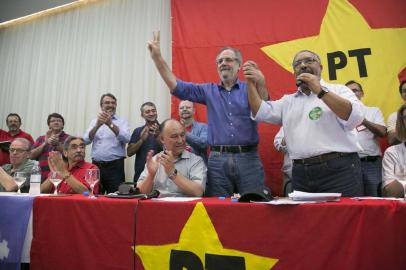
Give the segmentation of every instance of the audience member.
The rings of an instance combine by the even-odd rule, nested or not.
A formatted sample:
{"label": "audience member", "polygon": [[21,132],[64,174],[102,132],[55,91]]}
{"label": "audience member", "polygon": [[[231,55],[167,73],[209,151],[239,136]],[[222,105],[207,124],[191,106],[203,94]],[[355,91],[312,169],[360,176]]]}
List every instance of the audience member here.
{"label": "audience member", "polygon": [[285,153],[284,154],[284,159],[282,168],[283,176],[283,195],[286,196],[293,191],[291,180],[292,176],[292,161],[287,150],[286,143],[284,136],[284,134],[283,127],[281,127],[278,132],[275,136],[274,141],[274,145],[277,151]]}
{"label": "audience member", "polygon": [[100,101],[101,112],[99,112],[97,118],[92,120],[89,128],[84,135],[84,140],[86,144],[92,143],[92,152],[91,154],[93,163],[99,167],[100,171],[100,175],[101,193],[104,194],[105,192],[110,193],[117,191],[120,184],[125,181],[124,160],[126,155],[125,148],[130,139],[130,129],[127,120],[121,118],[116,114],[117,100],[113,93],[102,94]]}
{"label": "audience member", "polygon": [[[88,169],[97,169],[97,166],[91,163],[85,162],[85,144],[82,138],[70,136],[65,142],[64,145],[63,156],[65,157],[65,161],[59,151],[49,152],[49,166],[52,172],[56,172],[61,177],[62,181],[57,188],[57,192],[66,194],[79,193],[79,194],[89,190],[90,186],[86,181],[85,176]],[[49,176],[41,185],[41,193],[51,193],[55,190]]]}
{"label": "audience member", "polygon": [[[262,164],[257,151],[257,147],[259,140],[256,123],[250,117],[250,110],[247,99],[246,83],[239,80],[238,75],[242,61],[241,51],[231,47],[222,48],[216,58],[217,71],[220,79],[220,83],[194,84],[178,80],[172,72],[161,54],[159,32],[157,32],[148,46],[153,60],[161,76],[167,85],[171,94],[183,100],[188,100],[206,105],[208,116],[208,144],[212,147],[208,162],[208,172],[207,195],[212,196],[229,196],[236,192],[245,193],[254,190],[264,190],[264,173]],[[259,71],[255,70],[252,75],[252,79],[256,82],[262,98],[267,98],[268,94],[263,77],[259,76]]]}
{"label": "audience member", "polygon": [[162,147],[159,141],[158,137],[160,132],[159,128],[159,124],[157,120],[157,112],[155,104],[151,102],[147,102],[142,104],[140,109],[141,111],[141,117],[145,120],[145,124],[135,129],[132,134],[130,141],[127,147],[127,154],[130,158],[130,156],[136,155],[134,166],[134,183],[136,183],[139,177],[144,169],[148,152],[152,150],[156,153],[162,151]]}
{"label": "audience member", "polygon": [[8,128],[8,132],[0,129],[0,142],[0,166],[5,164],[10,163],[9,157],[9,153],[8,149],[10,144],[5,142],[10,142],[17,138],[24,138],[28,140],[32,145],[34,141],[31,135],[27,133],[20,129],[22,123],[21,118],[18,114],[14,113],[10,113],[6,118],[6,124]]}
{"label": "audience member", "polygon": [[[351,90],[345,86],[327,83],[321,78],[322,66],[319,56],[313,52],[304,49],[296,54],[293,61],[293,68],[297,83],[299,87],[295,93],[283,96],[280,100],[266,102],[261,99],[254,83],[248,77],[248,95],[251,109],[256,121],[264,121],[283,126],[286,144],[289,154],[293,161],[292,178],[292,186],[294,190],[309,192],[338,192],[345,196],[358,196],[362,195],[361,165],[357,152],[361,151],[354,128],[361,124],[364,118],[363,109],[363,104],[359,101]],[[244,74],[251,73],[252,64],[248,63],[243,66]]]}
{"label": "audience member", "polygon": [[402,198],[405,197],[406,183],[406,104],[403,104],[400,108],[397,113],[396,128],[396,138],[402,143],[392,146],[388,147],[385,152],[382,164],[383,168],[382,175],[383,173],[383,196],[390,197],[398,197]]}
{"label": "audience member", "polygon": [[8,192],[17,191],[18,187],[15,182],[13,177],[15,176],[16,172],[20,172],[25,174],[26,180],[21,186],[20,189],[22,193],[27,193],[29,190],[30,184],[29,180],[32,167],[37,164],[37,161],[31,160],[29,158],[30,156],[31,142],[24,138],[16,138],[11,144],[9,149],[10,155],[10,164],[3,165],[0,169],[0,191],[6,191]]}
{"label": "audience member", "polygon": [[[397,112],[395,111],[389,115],[387,122],[387,136],[389,145],[393,145],[401,143],[400,142],[396,137],[396,130],[397,116]],[[399,89],[399,93],[405,105],[406,103],[406,80],[404,80],[400,82]]]}
{"label": "audience member", "polygon": [[184,127],[176,120],[168,119],[161,124],[161,132],[160,139],[166,150],[153,156],[153,152],[151,149],[148,153],[145,168],[140,177],[137,186],[142,193],[149,193],[153,190],[158,190],[162,196],[202,196],[205,189],[207,168],[202,158],[190,152],[185,150],[186,144]]}
{"label": "audience member", "polygon": [[[378,138],[386,136],[386,128],[383,115],[380,109],[376,107],[372,107],[364,106],[365,117],[361,125],[356,128],[358,140],[363,150],[358,152],[361,162],[363,193],[366,196],[379,196],[382,182],[382,165],[381,150]],[[352,90],[359,100],[362,100],[364,93],[362,86],[357,82],[352,80],[344,84]]]}
{"label": "audience member", "polygon": [[70,136],[63,131],[64,127],[64,119],[59,113],[53,113],[48,115],[47,122],[49,129],[45,135],[38,137],[33,146],[31,152],[31,158],[39,161],[39,165],[41,168],[41,178],[43,182],[48,176],[49,171],[50,171],[48,163],[48,156],[51,151],[57,151],[62,153],[64,141]]}
{"label": "audience member", "polygon": [[207,156],[207,124],[195,121],[194,116],[195,110],[194,105],[191,101],[185,100],[179,103],[179,109],[180,123],[185,127],[186,135],[186,143],[191,147],[193,152],[197,155],[202,157],[206,164],[208,159]]}

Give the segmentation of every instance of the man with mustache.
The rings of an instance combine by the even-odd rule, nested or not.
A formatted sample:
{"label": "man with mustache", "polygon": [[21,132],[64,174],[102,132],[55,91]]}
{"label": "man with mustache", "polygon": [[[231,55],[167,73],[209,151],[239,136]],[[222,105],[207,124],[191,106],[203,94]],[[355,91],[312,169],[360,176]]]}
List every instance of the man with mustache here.
{"label": "man with mustache", "polygon": [[149,194],[153,190],[158,190],[163,197],[187,196],[198,197],[202,196],[204,192],[206,183],[206,175],[207,169],[202,158],[190,152],[185,150],[186,144],[186,135],[184,127],[176,120],[168,119],[161,123],[161,129],[160,140],[164,147],[165,151],[159,153],[154,156],[152,150],[148,152],[145,168],[138,181],[137,186],[142,193]]}
{"label": "man with mustache", "polygon": [[109,92],[101,96],[100,103],[101,110],[98,114],[97,118],[92,120],[88,129],[84,136],[84,140],[86,144],[92,143],[92,152],[91,154],[93,163],[99,167],[100,171],[100,175],[101,193],[104,194],[105,192],[110,193],[117,191],[120,184],[125,181],[124,160],[126,156],[125,148],[130,139],[130,130],[128,121],[120,117],[116,114],[117,100],[115,96]]}
{"label": "man with mustache", "polygon": [[70,136],[63,131],[64,127],[64,118],[59,113],[53,113],[48,115],[47,122],[49,129],[45,135],[38,137],[33,146],[31,152],[31,158],[39,161],[39,165],[41,168],[41,178],[43,182],[46,179],[50,170],[48,165],[48,156],[50,152],[54,151],[63,152],[63,147],[64,141]]}
{"label": "man with mustache", "polygon": [[[257,124],[250,117],[250,110],[247,99],[246,83],[238,79],[238,74],[243,61],[239,49],[229,47],[225,47],[220,50],[213,64],[217,67],[217,72],[221,81],[217,83],[210,83],[198,84],[185,82],[176,78],[161,54],[159,32],[156,32],[148,45],[152,59],[161,76],[167,85],[171,94],[183,100],[187,100],[206,105],[208,122],[208,143],[212,149],[208,161],[208,171],[207,196],[230,196],[234,193],[246,193],[264,189],[264,170],[257,149],[259,138],[257,130]],[[253,70],[252,79],[261,93],[262,98],[266,99],[268,95],[265,82],[259,70]]]}
{"label": "man with mustache", "polygon": [[31,135],[27,133],[20,129],[22,123],[21,118],[17,113],[9,113],[6,118],[6,124],[8,128],[8,132],[4,130],[0,129],[0,142],[6,142],[4,143],[0,143],[0,166],[6,164],[10,163],[9,156],[9,146],[12,141],[16,138],[24,138],[28,140],[32,145],[34,141]]}
{"label": "man with mustache", "polygon": [[[57,172],[63,181],[58,185],[57,189],[58,193],[73,194],[79,194],[89,190],[90,186],[86,181],[85,177],[87,169],[97,169],[97,166],[91,163],[85,162],[85,148],[86,148],[83,138],[70,136],[65,142],[64,145],[63,155],[65,159],[64,161],[60,152],[53,152],[49,153],[49,165],[52,172]],[[41,193],[53,193],[54,189],[54,186],[48,177],[41,185]]]}
{"label": "man with mustache", "polygon": [[160,132],[159,128],[159,124],[157,120],[157,112],[155,104],[151,102],[146,102],[140,106],[141,116],[145,121],[144,125],[135,129],[132,134],[130,141],[127,148],[127,155],[130,157],[136,154],[134,166],[134,176],[133,178],[135,184],[144,169],[146,160],[147,154],[151,149],[156,153],[160,152],[163,149],[158,139],[158,137]]}
{"label": "man with mustache", "polygon": [[338,192],[345,196],[362,196],[362,186],[361,165],[357,152],[362,151],[354,129],[364,121],[363,105],[351,90],[345,86],[327,83],[321,78],[322,66],[319,56],[315,53],[304,49],[296,54],[292,64],[295,77],[299,86],[295,93],[287,95],[276,101],[263,101],[259,95],[254,82],[250,78],[253,67],[249,63],[243,67],[248,83],[248,96],[251,109],[256,121],[262,122],[264,121],[283,126],[287,148],[290,156],[293,161],[292,184],[294,190],[309,192]]}
{"label": "man with mustache", "polygon": [[207,165],[207,125],[204,123],[198,122],[194,120],[194,115],[195,111],[194,104],[188,100],[184,100],[179,103],[178,109],[179,108],[180,123],[185,127],[186,135],[186,143],[190,146],[192,151],[197,155],[201,156]]}

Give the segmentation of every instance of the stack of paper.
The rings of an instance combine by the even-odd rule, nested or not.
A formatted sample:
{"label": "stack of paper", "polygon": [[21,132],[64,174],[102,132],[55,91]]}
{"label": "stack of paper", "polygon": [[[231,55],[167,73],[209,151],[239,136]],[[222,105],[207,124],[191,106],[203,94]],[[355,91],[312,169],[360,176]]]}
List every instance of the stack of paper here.
{"label": "stack of paper", "polygon": [[293,191],[293,192],[288,194],[289,198],[293,200],[294,201],[337,201],[341,198],[341,193],[312,193],[297,191]]}

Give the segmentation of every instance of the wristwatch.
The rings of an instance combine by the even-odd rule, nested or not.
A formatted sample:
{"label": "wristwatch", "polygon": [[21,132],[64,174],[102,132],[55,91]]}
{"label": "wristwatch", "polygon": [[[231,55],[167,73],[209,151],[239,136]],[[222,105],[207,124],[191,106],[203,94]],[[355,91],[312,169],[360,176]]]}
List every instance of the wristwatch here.
{"label": "wristwatch", "polygon": [[169,179],[174,180],[176,178],[177,174],[177,169],[174,169],[173,172],[168,175],[168,177]]}
{"label": "wristwatch", "polygon": [[114,128],[114,124],[112,123],[108,126],[112,129]]}
{"label": "wristwatch", "polygon": [[321,91],[318,93],[317,97],[320,99],[326,94],[330,91],[326,88],[327,87],[321,86]]}

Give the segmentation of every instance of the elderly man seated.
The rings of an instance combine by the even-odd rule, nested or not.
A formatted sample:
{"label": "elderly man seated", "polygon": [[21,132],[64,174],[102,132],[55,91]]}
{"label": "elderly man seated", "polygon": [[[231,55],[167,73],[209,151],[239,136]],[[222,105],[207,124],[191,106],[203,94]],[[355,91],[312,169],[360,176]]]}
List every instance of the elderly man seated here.
{"label": "elderly man seated", "polygon": [[41,185],[41,193],[53,193],[54,187],[50,179],[52,172],[57,172],[63,181],[58,185],[57,190],[60,193],[72,194],[73,193],[82,193],[89,190],[90,186],[85,180],[85,176],[88,169],[97,169],[97,166],[91,163],[84,161],[85,157],[85,144],[82,138],[70,136],[65,140],[63,154],[66,161],[64,161],[60,153],[55,151],[49,153],[48,161],[51,172],[49,176]]}
{"label": "elderly man seated", "polygon": [[6,164],[0,167],[0,192],[8,192],[17,191],[18,187],[13,178],[16,172],[20,172],[24,173],[27,180],[22,184],[20,190],[26,193],[29,191],[29,178],[32,167],[38,162],[30,159],[29,160],[30,154],[31,143],[27,139],[23,138],[16,138],[11,144],[9,149],[10,157],[10,164]]}
{"label": "elderly man seated", "polygon": [[153,151],[148,152],[145,168],[138,181],[137,186],[142,193],[149,193],[153,190],[158,190],[162,196],[202,196],[205,189],[207,170],[206,166],[202,158],[190,152],[185,150],[186,145],[185,130],[178,120],[168,119],[161,124],[161,129],[160,139],[165,150],[153,156]]}

